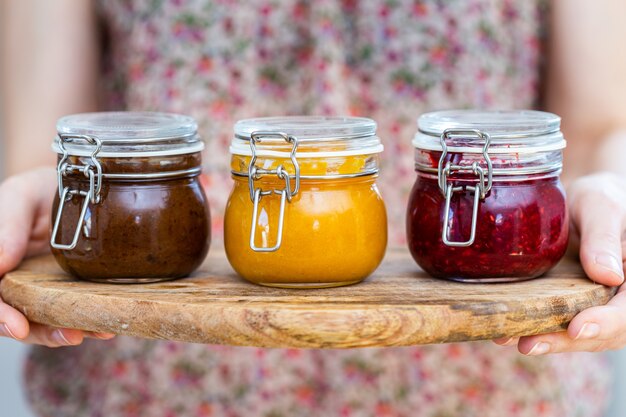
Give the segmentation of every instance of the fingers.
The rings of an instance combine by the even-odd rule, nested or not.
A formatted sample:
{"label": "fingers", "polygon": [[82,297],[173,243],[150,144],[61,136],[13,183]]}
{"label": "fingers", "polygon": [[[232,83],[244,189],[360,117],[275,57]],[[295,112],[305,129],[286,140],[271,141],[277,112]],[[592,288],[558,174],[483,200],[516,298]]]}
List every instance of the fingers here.
{"label": "fingers", "polygon": [[23,341],[26,343],[42,345],[49,347],[74,346],[82,343],[84,339],[84,334],[81,330],[59,329],[34,323],[32,323],[30,333]]}
{"label": "fingers", "polygon": [[26,343],[41,345],[54,348],[57,347],[81,345],[85,338],[90,338],[102,340],[108,340],[114,337],[115,335],[103,333],[84,332],[84,331],[72,329],[60,329],[35,323],[31,323],[30,327],[31,329],[29,335],[22,341]]}
{"label": "fingers", "polygon": [[569,324],[567,332],[570,337],[576,340],[602,340],[615,341],[621,339],[626,339],[626,287],[622,287],[618,293],[604,306],[593,307],[585,310],[578,314]]}
{"label": "fingers", "polygon": [[[587,309],[578,314],[571,322],[565,332],[554,333],[522,337],[518,340],[518,350],[523,354],[532,356],[556,353],[582,351],[593,352],[620,349],[626,346],[626,287],[622,287],[616,296],[603,306],[598,306]],[[496,343],[503,345],[510,345],[515,344],[515,338],[497,340]]]}
{"label": "fingers", "polygon": [[0,184],[0,277],[5,273],[16,267],[27,253],[32,254],[40,252],[47,247],[48,233],[52,197],[55,191],[55,181],[54,168],[42,168],[19,175],[13,176]]}
{"label": "fingers", "polygon": [[84,332],[84,336],[87,338],[93,339],[104,340],[110,340],[116,337],[116,335],[111,333],[106,333],[88,332]]}
{"label": "fingers", "polygon": [[43,345],[50,347],[71,346],[81,344],[85,337],[102,340],[109,340],[116,335],[106,333],[86,332],[80,330],[66,329],[60,329],[33,323],[29,323],[22,313],[4,302],[0,299],[0,336],[14,339],[26,343]]}
{"label": "fingers", "polygon": [[616,296],[604,306],[592,307],[581,312],[571,321],[566,332],[554,333],[519,338],[518,348],[521,353],[532,356],[553,353],[581,351],[599,351],[619,349],[626,345],[626,290],[623,286]]}
{"label": "fingers", "polygon": [[23,177],[13,177],[6,181],[0,185],[0,276],[16,267],[25,255],[30,235],[31,228],[34,216],[35,204],[28,192],[21,191],[26,185]]}
{"label": "fingers", "polygon": [[11,338],[25,343],[41,345],[49,347],[75,346],[81,344],[85,338],[89,338],[101,340],[107,340],[112,339],[116,335],[105,333],[85,332],[80,330],[70,329],[60,329],[35,323],[27,324],[27,333],[14,332],[15,328],[4,323],[0,325],[0,336]]}
{"label": "fingers", "polygon": [[617,347],[613,341],[601,340],[574,340],[569,336],[567,332],[561,332],[520,338],[518,345],[518,349],[520,353],[530,356],[536,356],[548,354],[580,351],[593,352],[616,349]]}
{"label": "fingers", "polygon": [[508,337],[510,338],[505,338],[497,339],[493,340],[493,342],[501,346],[510,346],[518,344],[519,338],[515,337]]}
{"label": "fingers", "polygon": [[79,330],[63,329],[59,329],[39,324],[26,322],[26,333],[23,332],[24,326],[16,328],[13,324],[4,323],[0,324],[0,335],[6,337],[12,338],[25,343],[42,345],[50,347],[55,347],[77,345],[82,343],[84,336],[83,332]]}
{"label": "fingers", "polygon": [[9,305],[3,302],[0,297],[0,335],[13,338],[19,340],[23,340],[28,336],[30,329],[29,323],[22,313]]}
{"label": "fingers", "polygon": [[[620,285],[624,280],[622,249],[622,234],[624,227],[624,207],[623,189],[601,175],[596,175],[577,182],[572,191],[570,210],[572,218],[580,233],[580,257],[584,270],[592,280],[605,285],[614,286]],[[602,183],[602,187],[597,186]]]}
{"label": "fingers", "polygon": [[0,325],[0,336],[11,338],[24,343],[41,345],[53,348],[67,346],[74,346],[79,345],[87,338],[102,340],[110,340],[116,336],[113,334],[88,332],[72,329],[60,329],[35,323],[30,323],[30,332],[24,337],[17,337],[6,330],[9,326]]}

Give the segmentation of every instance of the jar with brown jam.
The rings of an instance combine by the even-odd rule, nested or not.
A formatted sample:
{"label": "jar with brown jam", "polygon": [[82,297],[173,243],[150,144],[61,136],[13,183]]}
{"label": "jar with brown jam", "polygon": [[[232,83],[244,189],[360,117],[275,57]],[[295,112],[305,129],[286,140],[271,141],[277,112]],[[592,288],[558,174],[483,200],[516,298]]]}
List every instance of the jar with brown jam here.
{"label": "jar with brown jam", "polygon": [[175,114],[140,112],[106,112],[70,115],[62,118],[57,123],[58,134],[52,146],[58,155],[58,193],[53,204],[51,243],[53,255],[64,270],[83,280],[114,283],[137,283],[162,281],[186,276],[199,266],[207,254],[210,241],[210,215],[206,197],[199,181],[203,143],[198,136],[196,123],[193,118]]}
{"label": "jar with brown jam", "polygon": [[236,124],[231,149],[231,166],[234,184],[225,212],[225,248],[228,259],[237,273],[249,281],[267,286],[290,288],[317,288],[347,285],[361,281],[374,271],[384,256],[387,240],[387,222],[385,206],[376,184],[379,165],[378,155],[384,149],[376,133],[376,123],[371,119],[351,117],[292,116],[242,120]]}
{"label": "jar with brown jam", "polygon": [[418,121],[419,131],[413,140],[417,177],[408,205],[407,220],[407,241],[413,257],[422,268],[433,276],[467,282],[495,282],[516,281],[538,277],[556,265],[566,251],[568,240],[568,219],[565,196],[559,177],[562,167],[562,153],[565,143],[560,127],[560,118],[554,114],[536,111],[492,111],[454,110],[423,114]]}

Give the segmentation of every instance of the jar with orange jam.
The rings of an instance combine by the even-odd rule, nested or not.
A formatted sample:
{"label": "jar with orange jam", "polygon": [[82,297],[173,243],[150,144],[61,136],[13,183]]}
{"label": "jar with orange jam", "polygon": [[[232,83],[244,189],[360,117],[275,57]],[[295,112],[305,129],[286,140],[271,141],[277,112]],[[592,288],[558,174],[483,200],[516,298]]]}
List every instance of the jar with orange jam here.
{"label": "jar with orange jam", "polygon": [[231,166],[234,186],[225,211],[225,249],[229,261],[238,274],[249,281],[266,286],[289,288],[318,288],[342,286],[359,282],[372,273],[382,261],[387,243],[387,222],[385,206],[376,184],[379,167],[379,155],[384,148],[376,134],[376,122],[366,118],[344,117],[291,116],[241,120],[235,126],[235,134],[231,144]]}

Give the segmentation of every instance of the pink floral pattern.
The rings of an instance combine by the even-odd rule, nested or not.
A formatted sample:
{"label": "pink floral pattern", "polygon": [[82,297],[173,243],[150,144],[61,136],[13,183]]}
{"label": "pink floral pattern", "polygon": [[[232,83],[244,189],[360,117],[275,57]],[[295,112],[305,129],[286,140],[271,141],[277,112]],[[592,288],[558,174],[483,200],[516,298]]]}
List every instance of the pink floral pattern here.
{"label": "pink floral pattern", "polygon": [[36,411],[43,417],[85,416],[226,417],[319,417],[410,417],[535,417],[539,416],[600,417],[609,396],[606,364],[602,356],[590,354],[566,354],[543,358],[524,358],[513,348],[505,348],[489,343],[473,343],[403,348],[347,350],[310,350],[239,348],[149,341],[121,337],[109,342],[89,341],[81,347],[52,350],[40,348],[34,350],[26,368],[28,395]]}
{"label": "pink floral pattern", "polygon": [[[379,123],[379,133],[386,147],[379,185],[388,205],[391,243],[403,246],[405,206],[414,178],[411,140],[418,114],[428,110],[465,107],[484,108],[528,108],[538,104],[545,8],[542,0],[396,0],[378,1],[336,0],[214,0],[103,0],[97,3],[108,45],[103,73],[103,107],[180,112],[197,117],[208,148],[205,155],[216,245],[221,241],[223,210],[231,186],[227,150],[235,120],[254,116],[292,114],[339,114],[371,116]],[[194,345],[120,337],[110,342],[89,341],[80,347],[55,350],[35,347],[26,366],[26,385],[33,407],[42,417],[95,416],[221,416],[339,416],[496,417],[519,416],[601,416],[607,402],[610,378],[603,355],[569,354],[539,358],[522,357],[512,348],[503,348],[487,342],[404,348],[345,350],[286,350]]]}

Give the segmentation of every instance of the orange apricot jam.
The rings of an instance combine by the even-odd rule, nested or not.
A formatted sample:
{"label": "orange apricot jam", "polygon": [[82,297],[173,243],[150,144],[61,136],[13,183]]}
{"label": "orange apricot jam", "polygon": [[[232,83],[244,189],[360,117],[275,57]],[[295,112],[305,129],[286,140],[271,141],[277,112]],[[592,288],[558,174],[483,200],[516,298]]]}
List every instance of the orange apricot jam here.
{"label": "orange apricot jam", "polygon": [[240,277],[261,285],[288,288],[317,288],[341,286],[359,282],[372,273],[382,261],[387,243],[387,222],[385,205],[376,185],[378,166],[378,155],[383,149],[375,134],[376,124],[369,119],[355,118],[300,117],[246,119],[237,123],[233,142],[231,167],[235,184],[227,205],[225,215],[225,249],[229,261]]}

